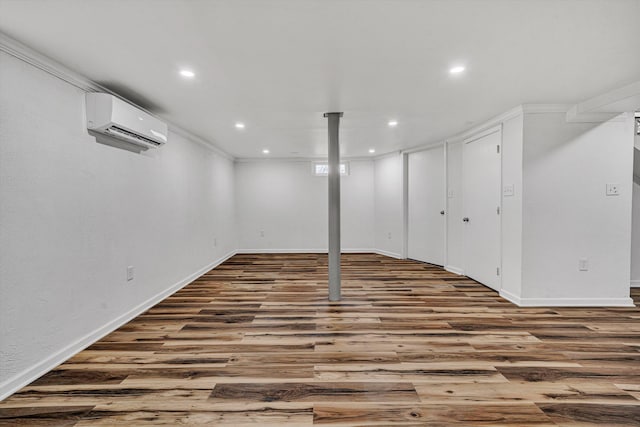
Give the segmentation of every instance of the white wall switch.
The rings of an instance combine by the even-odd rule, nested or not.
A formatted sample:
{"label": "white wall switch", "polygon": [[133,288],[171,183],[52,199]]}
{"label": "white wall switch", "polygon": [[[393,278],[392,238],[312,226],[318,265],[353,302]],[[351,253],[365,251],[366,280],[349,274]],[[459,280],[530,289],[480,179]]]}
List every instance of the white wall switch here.
{"label": "white wall switch", "polygon": [[128,266],[126,272],[127,270],[127,281],[132,281],[134,278],[134,267],[132,266]]}
{"label": "white wall switch", "polygon": [[512,184],[508,185],[505,185],[503,188],[503,196],[506,197],[514,196],[515,192],[514,185]]}
{"label": "white wall switch", "polygon": [[213,246],[216,247],[217,247],[217,239],[215,236],[213,239]]}
{"label": "white wall switch", "polygon": [[606,195],[609,196],[616,196],[620,194],[620,185],[618,184],[611,183],[606,185]]}
{"label": "white wall switch", "polygon": [[453,198],[455,195],[453,190],[448,190],[448,198]]}
{"label": "white wall switch", "polygon": [[588,271],[589,269],[589,264],[588,259],[584,258],[580,258],[582,259],[579,259],[579,263],[578,268],[579,266],[579,271]]}

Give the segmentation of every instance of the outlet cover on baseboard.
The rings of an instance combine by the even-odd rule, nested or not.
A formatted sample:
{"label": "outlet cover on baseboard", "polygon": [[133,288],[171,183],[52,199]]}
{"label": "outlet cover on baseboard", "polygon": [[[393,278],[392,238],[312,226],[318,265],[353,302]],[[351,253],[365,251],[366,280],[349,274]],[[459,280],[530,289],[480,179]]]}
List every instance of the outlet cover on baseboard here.
{"label": "outlet cover on baseboard", "polygon": [[132,266],[128,266],[127,269],[127,281],[132,281],[134,278],[134,267]]}

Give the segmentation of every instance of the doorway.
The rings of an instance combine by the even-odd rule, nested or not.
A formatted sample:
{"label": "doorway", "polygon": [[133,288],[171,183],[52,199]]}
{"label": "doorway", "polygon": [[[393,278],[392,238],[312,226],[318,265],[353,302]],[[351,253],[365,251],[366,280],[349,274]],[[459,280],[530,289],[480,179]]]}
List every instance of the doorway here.
{"label": "doorway", "polygon": [[464,141],[463,152],[463,197],[465,256],[465,274],[483,284],[495,290],[500,291],[500,233],[501,141],[502,130],[501,126],[486,131],[479,135]]}
{"label": "doorway", "polygon": [[409,258],[428,263],[443,266],[445,254],[445,211],[446,197],[445,184],[444,145],[429,149],[408,154],[408,215],[407,254]]}

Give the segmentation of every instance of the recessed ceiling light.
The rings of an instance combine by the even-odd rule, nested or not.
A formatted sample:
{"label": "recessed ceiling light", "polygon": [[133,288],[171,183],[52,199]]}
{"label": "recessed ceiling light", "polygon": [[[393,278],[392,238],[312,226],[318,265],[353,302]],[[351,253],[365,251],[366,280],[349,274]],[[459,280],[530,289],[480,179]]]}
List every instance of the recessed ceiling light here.
{"label": "recessed ceiling light", "polygon": [[464,71],[465,69],[465,67],[463,66],[455,66],[451,68],[450,68],[449,72],[452,74],[458,74]]}
{"label": "recessed ceiling light", "polygon": [[186,78],[191,78],[195,77],[195,73],[192,71],[187,69],[183,69],[179,71],[180,75]]}
{"label": "recessed ceiling light", "polygon": [[375,153],[376,150],[372,148],[367,151],[372,154]]}
{"label": "recessed ceiling light", "polygon": [[271,151],[267,149],[263,149],[262,152],[264,154],[269,154],[270,152]]}
{"label": "recessed ceiling light", "polygon": [[393,127],[397,126],[398,125],[398,121],[394,120],[392,120],[388,122],[388,126]]}
{"label": "recessed ceiling light", "polygon": [[240,122],[236,122],[235,125],[236,128],[239,129],[243,129],[245,128],[245,124]]}

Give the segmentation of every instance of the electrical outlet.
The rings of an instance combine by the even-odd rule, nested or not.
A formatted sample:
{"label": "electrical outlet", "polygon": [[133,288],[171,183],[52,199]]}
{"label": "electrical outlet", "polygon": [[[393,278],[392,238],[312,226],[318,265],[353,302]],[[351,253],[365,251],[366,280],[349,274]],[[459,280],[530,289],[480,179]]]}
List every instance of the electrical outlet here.
{"label": "electrical outlet", "polygon": [[264,237],[265,233],[264,235],[264,230],[260,230],[260,237]]}
{"label": "electrical outlet", "polygon": [[512,184],[510,185],[505,185],[503,188],[503,196],[506,197],[514,196],[515,191],[514,190],[514,185]]}
{"label": "electrical outlet", "polygon": [[455,194],[453,190],[448,190],[448,193],[447,191],[448,198],[454,198]]}
{"label": "electrical outlet", "polygon": [[132,281],[134,278],[134,267],[132,266],[128,266],[126,271],[127,273],[127,281]]}
{"label": "electrical outlet", "polygon": [[588,271],[589,269],[589,263],[588,259],[584,258],[580,258],[582,259],[579,259],[578,268],[579,266],[579,271]]}
{"label": "electrical outlet", "polygon": [[387,237],[388,239],[392,239],[392,233],[390,232],[388,232]]}
{"label": "electrical outlet", "polygon": [[610,183],[606,185],[606,195],[609,196],[616,196],[620,194],[620,184]]}

